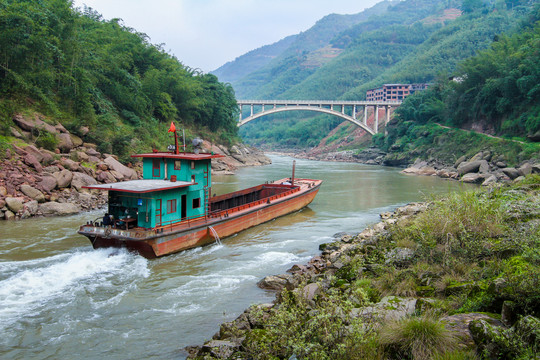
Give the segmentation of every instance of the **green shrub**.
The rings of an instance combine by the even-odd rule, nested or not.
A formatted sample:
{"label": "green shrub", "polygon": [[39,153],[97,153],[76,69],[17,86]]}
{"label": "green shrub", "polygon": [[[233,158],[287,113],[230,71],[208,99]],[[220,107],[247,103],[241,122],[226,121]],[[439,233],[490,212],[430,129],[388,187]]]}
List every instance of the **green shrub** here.
{"label": "green shrub", "polygon": [[58,140],[56,136],[53,134],[43,130],[39,130],[39,134],[35,141],[35,144],[39,147],[41,147],[48,150],[53,151],[55,150],[58,144]]}
{"label": "green shrub", "polygon": [[432,359],[436,356],[455,350],[457,346],[457,338],[451,331],[445,328],[444,324],[437,318],[428,312],[416,317],[408,317],[401,320],[389,322],[382,327],[379,333],[379,340],[381,345],[385,350],[390,359],[404,359],[425,360]]}

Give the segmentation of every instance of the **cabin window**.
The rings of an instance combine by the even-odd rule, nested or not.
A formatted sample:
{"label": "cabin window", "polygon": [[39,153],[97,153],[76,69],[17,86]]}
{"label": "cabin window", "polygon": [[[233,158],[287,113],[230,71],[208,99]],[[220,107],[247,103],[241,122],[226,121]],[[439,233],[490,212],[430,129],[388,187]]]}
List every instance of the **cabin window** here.
{"label": "cabin window", "polygon": [[191,169],[195,169],[195,161],[191,161]]}
{"label": "cabin window", "polygon": [[177,203],[176,199],[171,199],[173,200],[167,200],[167,214],[174,213],[177,211]]}
{"label": "cabin window", "polygon": [[181,160],[175,160],[174,163],[174,170],[181,170]]}
{"label": "cabin window", "polygon": [[158,159],[153,159],[152,168],[152,176],[155,177],[160,177],[160,160]]}
{"label": "cabin window", "polygon": [[192,208],[195,209],[200,207],[201,206],[200,202],[200,198],[195,198],[194,200],[193,198],[192,204]]}
{"label": "cabin window", "polygon": [[191,182],[195,183],[195,175],[191,175]]}

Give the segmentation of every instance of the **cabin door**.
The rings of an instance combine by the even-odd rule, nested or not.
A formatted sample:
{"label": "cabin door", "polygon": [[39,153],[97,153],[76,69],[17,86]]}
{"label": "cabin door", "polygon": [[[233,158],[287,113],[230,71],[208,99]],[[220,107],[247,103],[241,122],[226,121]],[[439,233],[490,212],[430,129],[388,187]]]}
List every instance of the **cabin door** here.
{"label": "cabin door", "polygon": [[181,219],[185,219],[187,215],[187,195],[182,195],[181,198]]}
{"label": "cabin door", "polygon": [[162,200],[160,199],[156,199],[156,226],[161,226],[162,218]]}

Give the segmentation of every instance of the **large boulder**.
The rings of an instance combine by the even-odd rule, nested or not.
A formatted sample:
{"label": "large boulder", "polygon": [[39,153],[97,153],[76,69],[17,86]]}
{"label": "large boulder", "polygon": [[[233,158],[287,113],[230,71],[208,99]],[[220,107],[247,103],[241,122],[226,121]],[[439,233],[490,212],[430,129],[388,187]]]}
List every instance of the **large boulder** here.
{"label": "large boulder", "polygon": [[484,175],[476,173],[466,173],[460,180],[461,182],[468,183],[482,183],[484,180]]}
{"label": "large boulder", "polygon": [[78,213],[80,210],[79,206],[71,203],[60,203],[53,201],[42,204],[39,205],[39,210],[42,214],[46,216],[67,215]]}
{"label": "large boulder", "polygon": [[79,191],[85,186],[93,185],[97,184],[97,181],[92,177],[84,173],[78,172],[73,172],[73,177],[71,182],[71,186],[75,188]]}
{"label": "large boulder", "polygon": [[64,170],[57,172],[53,173],[53,175],[56,179],[58,188],[63,188],[68,187],[71,183],[73,177],[73,173],[71,171],[64,169]]}
{"label": "large boulder", "polygon": [[503,169],[502,168],[503,173],[513,180],[520,176],[520,174],[518,170],[514,168],[510,167],[508,167]]}
{"label": "large boulder", "polygon": [[467,162],[463,162],[458,166],[457,170],[459,175],[465,175],[463,174],[473,173],[478,171],[482,163],[482,161],[480,160],[476,160],[474,161]]}
{"label": "large boulder", "polygon": [[49,193],[56,188],[58,183],[57,182],[56,178],[52,175],[48,173],[43,173],[41,176],[42,180],[38,183],[38,187],[43,191]]}
{"label": "large boulder", "polygon": [[73,142],[74,147],[78,147],[83,145],[83,140],[77,136],[73,134],[69,134],[72,144]]}
{"label": "large boulder", "polygon": [[8,197],[5,199],[8,209],[10,210],[14,213],[16,213],[23,209],[23,202],[20,198]]}
{"label": "large boulder", "polygon": [[28,165],[34,167],[35,170],[39,173],[40,173],[44,170],[43,169],[40,163],[36,158],[35,156],[29,153],[28,153],[24,156],[23,161]]}
{"label": "large boulder", "polygon": [[65,168],[71,171],[76,171],[80,170],[80,164],[70,159],[64,158],[62,158],[61,161],[61,165]]}
{"label": "large boulder", "polygon": [[124,176],[125,179],[130,179],[134,180],[138,178],[137,174],[134,170],[127,167],[122,164],[111,156],[108,156],[104,161],[108,166],[111,169],[120,173]]}
{"label": "large boulder", "polygon": [[72,149],[74,148],[74,145],[70,136],[71,135],[66,133],[62,133],[57,136],[59,141],[58,145],[57,146],[59,150],[65,153],[67,153]]}
{"label": "large boulder", "polygon": [[20,186],[21,193],[22,192],[27,196],[34,200],[39,201],[37,202],[41,203],[45,202],[45,197],[43,193],[37,189],[29,185],[25,184],[24,184]]}
{"label": "large boulder", "polygon": [[27,131],[42,130],[55,134],[57,131],[54,126],[48,124],[43,121],[36,115],[33,119],[29,118],[26,118],[20,114],[16,114],[13,118],[14,122],[22,129]]}

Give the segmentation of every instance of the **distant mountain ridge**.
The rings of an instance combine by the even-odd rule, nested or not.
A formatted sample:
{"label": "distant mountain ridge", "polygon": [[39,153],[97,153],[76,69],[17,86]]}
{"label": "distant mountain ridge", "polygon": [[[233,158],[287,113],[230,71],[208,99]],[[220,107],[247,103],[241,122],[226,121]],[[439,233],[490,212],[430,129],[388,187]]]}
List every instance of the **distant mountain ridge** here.
{"label": "distant mountain ridge", "polygon": [[[383,1],[360,13],[351,15],[330,14],[317,21],[313,27],[299,34],[289,36],[273,44],[267,45],[249,52],[211,72],[223,82],[230,82],[235,89],[238,98],[243,98],[255,95],[259,88],[276,76],[282,69],[286,69],[289,63],[310,52],[316,52],[330,45],[331,40],[338,34],[367,19],[371,16],[383,13],[392,4],[398,1]],[[322,52],[322,57],[326,56],[326,52]]]}
{"label": "distant mountain ridge", "polygon": [[[415,83],[434,82],[439,78],[446,78],[456,71],[460,63],[487,48],[502,35],[518,32],[528,22],[525,18],[534,6],[534,2],[527,0],[493,2],[472,2],[457,0],[406,0],[395,2],[384,1],[354,16],[329,15],[316,23],[312,28],[295,36],[289,47],[256,70],[230,82],[238,99],[325,99],[360,100],[365,99],[366,90],[380,86],[385,83]],[[253,145],[275,148],[314,147],[342,122],[338,118],[307,112],[288,112],[261,118],[240,128],[240,133],[244,140]]]}

